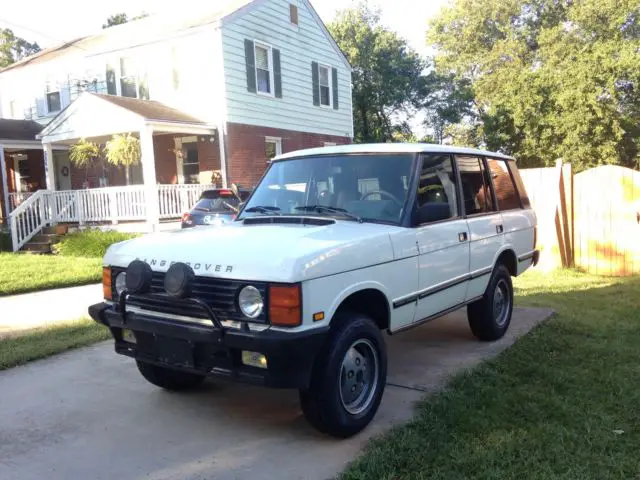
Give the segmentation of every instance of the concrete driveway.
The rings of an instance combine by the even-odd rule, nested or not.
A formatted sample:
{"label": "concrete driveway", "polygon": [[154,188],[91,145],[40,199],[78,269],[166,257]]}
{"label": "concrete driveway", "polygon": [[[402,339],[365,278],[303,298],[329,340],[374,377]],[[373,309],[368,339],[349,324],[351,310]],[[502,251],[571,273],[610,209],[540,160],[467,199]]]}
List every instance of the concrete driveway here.
{"label": "concrete driveway", "polygon": [[210,380],[201,391],[185,394],[174,394],[157,389],[142,379],[132,360],[114,354],[111,343],[104,343],[0,373],[0,476],[3,480],[58,479],[324,479],[332,477],[357,455],[370,437],[411,418],[415,402],[425,394],[443,388],[449,376],[499,353],[553,312],[543,309],[516,309],[508,336],[495,343],[479,343],[470,334],[464,310],[388,339],[390,361],[388,383],[380,409],[373,423],[356,438],[340,441],[320,435],[307,424],[300,411],[296,391],[276,391]]}

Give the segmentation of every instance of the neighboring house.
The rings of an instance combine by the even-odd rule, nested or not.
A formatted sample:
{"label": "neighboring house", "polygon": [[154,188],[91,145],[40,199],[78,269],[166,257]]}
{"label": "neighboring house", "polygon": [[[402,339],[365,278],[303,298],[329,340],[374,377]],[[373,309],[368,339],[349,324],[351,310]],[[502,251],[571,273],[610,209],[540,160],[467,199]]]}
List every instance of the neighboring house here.
{"label": "neighboring house", "polygon": [[[224,0],[211,3],[210,11],[198,14],[176,13],[153,16],[103,30],[98,34],[76,40],[41,52],[0,71],[0,118],[22,120],[22,129],[44,127],[25,149],[16,150],[15,138],[3,138],[0,128],[0,161],[3,167],[2,201],[5,215],[13,206],[7,197],[45,187],[52,191],[124,185],[124,171],[101,163],[80,170],[69,163],[68,148],[82,138],[103,144],[114,134],[130,132],[141,139],[142,163],[131,171],[132,183],[143,184],[147,193],[156,193],[159,184],[211,184],[213,171],[221,170],[224,182],[234,182],[243,187],[254,187],[266,168],[268,159],[279,153],[315,146],[350,143],[353,136],[350,65],[308,0]],[[157,205],[148,196],[146,216],[157,221]],[[21,175],[22,164],[29,165],[29,175]]]}

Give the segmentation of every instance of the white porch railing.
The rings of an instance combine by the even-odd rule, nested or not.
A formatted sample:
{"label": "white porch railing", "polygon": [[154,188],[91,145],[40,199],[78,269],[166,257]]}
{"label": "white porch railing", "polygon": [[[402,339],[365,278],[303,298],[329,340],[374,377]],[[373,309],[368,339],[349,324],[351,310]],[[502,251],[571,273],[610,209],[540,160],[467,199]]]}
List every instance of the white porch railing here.
{"label": "white porch railing", "polygon": [[[56,191],[41,190],[31,194],[18,205],[10,214],[10,224],[14,251],[19,250],[44,227],[58,223],[71,223],[110,222],[147,220],[144,184],[122,187],[110,187],[78,190]],[[159,215],[161,219],[178,218],[193,206],[203,191],[214,187],[210,185],[191,184],[193,185],[158,185],[158,197]]]}
{"label": "white porch railing", "polygon": [[33,192],[14,192],[8,194],[9,202],[9,210],[10,212],[14,210],[23,202],[35,193]]}

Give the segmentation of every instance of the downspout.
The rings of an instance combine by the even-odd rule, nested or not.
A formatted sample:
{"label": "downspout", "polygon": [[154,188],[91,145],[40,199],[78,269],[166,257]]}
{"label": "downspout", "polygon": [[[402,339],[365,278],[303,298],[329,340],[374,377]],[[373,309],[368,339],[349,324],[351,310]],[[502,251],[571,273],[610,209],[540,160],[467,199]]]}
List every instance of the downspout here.
{"label": "downspout", "polygon": [[4,146],[0,143],[0,165],[2,185],[3,192],[4,210],[4,218],[6,222],[9,217],[10,213],[9,206],[9,197],[7,176],[5,158],[4,150]]}

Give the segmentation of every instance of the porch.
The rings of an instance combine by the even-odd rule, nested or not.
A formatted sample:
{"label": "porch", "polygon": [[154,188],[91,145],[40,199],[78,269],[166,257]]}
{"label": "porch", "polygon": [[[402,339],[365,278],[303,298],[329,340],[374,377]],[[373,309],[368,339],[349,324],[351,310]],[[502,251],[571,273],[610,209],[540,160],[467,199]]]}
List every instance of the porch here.
{"label": "porch", "polygon": [[[160,103],[110,95],[84,94],[55,118],[36,136],[42,152],[43,182],[31,191],[8,191],[5,203],[13,239],[14,249],[19,249],[44,227],[61,223],[93,224],[97,223],[144,222],[148,231],[158,230],[160,221],[178,218],[193,205],[204,189],[213,187],[212,182],[219,178],[222,186],[227,185],[224,158],[224,145],[221,141],[220,129]],[[115,134],[129,133],[140,140],[140,158],[138,163],[130,167],[127,183],[124,168],[111,165],[103,158],[98,158],[86,167],[79,168],[69,161],[69,149],[82,138],[102,146]]]}

